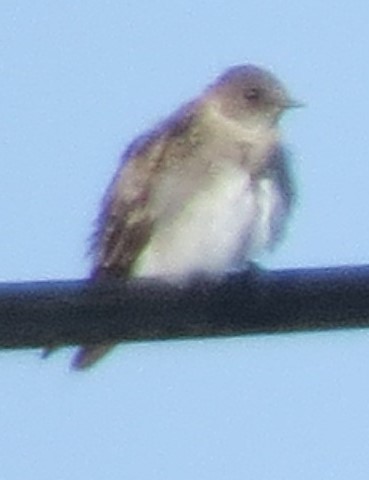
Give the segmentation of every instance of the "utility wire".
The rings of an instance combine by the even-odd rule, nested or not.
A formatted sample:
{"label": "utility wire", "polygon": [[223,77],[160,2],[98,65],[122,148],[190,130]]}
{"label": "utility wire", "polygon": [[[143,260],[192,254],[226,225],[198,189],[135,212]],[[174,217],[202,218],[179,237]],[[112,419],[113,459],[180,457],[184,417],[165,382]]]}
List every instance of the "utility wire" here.
{"label": "utility wire", "polygon": [[323,330],[341,328],[367,327],[369,323],[369,266],[269,271],[253,271],[231,274],[222,279],[196,278],[184,285],[176,285],[157,279],[141,279],[95,283],[87,280],[0,284],[0,348],[19,348],[87,344],[104,342],[137,341],[209,337],[236,336],[250,334]]}

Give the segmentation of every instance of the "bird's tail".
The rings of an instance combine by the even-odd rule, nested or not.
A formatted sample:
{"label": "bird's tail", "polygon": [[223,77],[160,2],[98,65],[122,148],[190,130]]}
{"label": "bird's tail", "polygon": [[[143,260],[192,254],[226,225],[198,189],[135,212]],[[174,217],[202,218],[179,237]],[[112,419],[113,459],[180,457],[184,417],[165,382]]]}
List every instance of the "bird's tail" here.
{"label": "bird's tail", "polygon": [[[82,370],[90,367],[101,358],[111,350],[116,344],[100,344],[98,345],[92,345],[79,347],[73,359],[71,364],[71,368],[75,370]],[[58,347],[48,347],[43,350],[41,354],[41,359],[46,359],[58,349]]]}
{"label": "bird's tail", "polygon": [[100,344],[98,345],[92,345],[79,347],[77,352],[74,357],[72,361],[71,367],[76,370],[82,370],[91,367],[96,362],[110,351],[116,344]]}

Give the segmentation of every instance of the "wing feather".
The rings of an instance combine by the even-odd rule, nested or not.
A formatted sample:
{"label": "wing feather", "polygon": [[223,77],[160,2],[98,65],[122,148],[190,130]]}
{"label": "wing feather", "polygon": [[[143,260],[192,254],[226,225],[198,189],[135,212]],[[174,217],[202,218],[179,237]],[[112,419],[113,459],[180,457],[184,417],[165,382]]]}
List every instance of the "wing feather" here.
{"label": "wing feather", "polygon": [[173,161],[174,156],[178,161],[184,161],[187,156],[177,150],[189,147],[183,143],[183,135],[189,134],[194,125],[193,108],[188,104],[155,129],[140,137],[130,145],[124,154],[120,165],[104,197],[101,210],[97,220],[96,228],[91,243],[91,251],[93,258],[92,278],[119,277],[124,277],[129,275],[135,261],[149,239],[156,219],[159,213],[153,205],[152,198],[156,181],[163,163]]}

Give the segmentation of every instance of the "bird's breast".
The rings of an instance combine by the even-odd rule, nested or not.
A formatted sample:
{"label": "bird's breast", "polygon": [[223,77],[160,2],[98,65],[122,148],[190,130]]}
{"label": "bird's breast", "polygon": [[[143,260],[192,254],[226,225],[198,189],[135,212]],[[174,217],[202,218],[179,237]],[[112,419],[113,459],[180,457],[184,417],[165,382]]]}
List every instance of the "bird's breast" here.
{"label": "bird's breast", "polygon": [[155,222],[151,237],[136,262],[133,273],[137,276],[153,276],[166,275],[186,277],[198,272],[221,273],[233,268],[242,267],[239,263],[241,258],[245,261],[251,260],[257,252],[267,247],[271,239],[273,218],[277,212],[280,196],[277,187],[270,179],[254,180],[244,168],[230,164],[207,186],[196,191],[174,212],[168,207],[168,216],[163,212],[162,217]]}

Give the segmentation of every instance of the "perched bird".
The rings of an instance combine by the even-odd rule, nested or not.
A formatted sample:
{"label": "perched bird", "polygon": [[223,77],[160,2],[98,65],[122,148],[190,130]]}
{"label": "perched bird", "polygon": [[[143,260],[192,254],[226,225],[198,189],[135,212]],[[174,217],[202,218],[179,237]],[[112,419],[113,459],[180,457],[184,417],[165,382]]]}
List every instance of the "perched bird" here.
{"label": "perched bird", "polygon": [[[183,106],[161,123],[135,140],[126,150],[116,173],[104,197],[92,244],[93,264],[92,279],[164,276],[174,281],[186,279],[197,273],[220,275],[230,269],[245,269],[262,251],[273,247],[282,234],[293,203],[294,192],[286,153],[280,139],[278,122],[284,110],[300,105],[291,99],[285,88],[270,72],[252,65],[239,65],[227,70],[199,96]],[[81,346],[73,361],[74,368],[84,368],[94,363],[114,345]]]}

